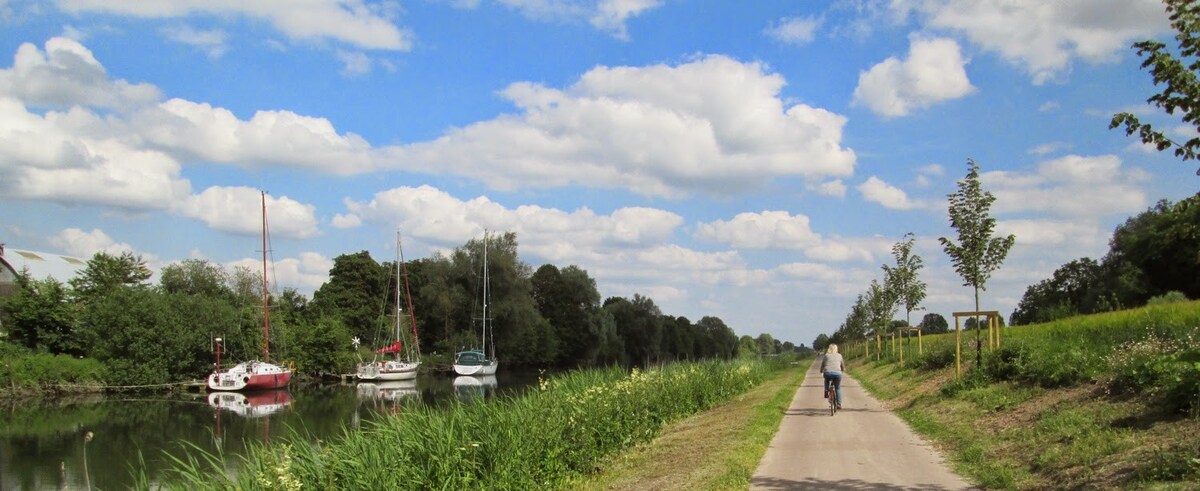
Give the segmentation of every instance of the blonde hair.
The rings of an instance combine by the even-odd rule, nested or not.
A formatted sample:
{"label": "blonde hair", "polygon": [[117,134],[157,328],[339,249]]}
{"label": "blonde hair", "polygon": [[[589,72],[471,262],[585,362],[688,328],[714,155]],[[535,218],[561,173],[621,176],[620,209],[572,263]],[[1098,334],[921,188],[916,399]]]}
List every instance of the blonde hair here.
{"label": "blonde hair", "polygon": [[838,353],[838,345],[836,344],[830,344],[827,349],[827,353],[834,354]]}

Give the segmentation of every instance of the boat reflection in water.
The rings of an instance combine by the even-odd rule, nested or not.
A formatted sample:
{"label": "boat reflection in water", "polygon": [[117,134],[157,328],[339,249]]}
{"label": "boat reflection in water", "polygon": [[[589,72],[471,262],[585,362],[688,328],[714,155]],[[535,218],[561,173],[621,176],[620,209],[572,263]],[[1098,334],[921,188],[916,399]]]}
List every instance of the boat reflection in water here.
{"label": "boat reflection in water", "polygon": [[420,393],[418,389],[416,380],[398,380],[396,381],[364,382],[356,384],[356,394],[361,399],[365,399],[387,401],[397,401],[409,398],[419,398]]}
{"label": "boat reflection in water", "polygon": [[291,397],[287,389],[244,393],[236,392],[212,392],[208,394],[208,401],[209,405],[220,410],[229,411],[246,418],[258,418],[278,412],[291,404]]}
{"label": "boat reflection in water", "polygon": [[453,381],[453,385],[456,395],[461,402],[468,402],[481,401],[495,394],[498,384],[497,379],[495,375],[483,375],[479,376],[457,376]]}

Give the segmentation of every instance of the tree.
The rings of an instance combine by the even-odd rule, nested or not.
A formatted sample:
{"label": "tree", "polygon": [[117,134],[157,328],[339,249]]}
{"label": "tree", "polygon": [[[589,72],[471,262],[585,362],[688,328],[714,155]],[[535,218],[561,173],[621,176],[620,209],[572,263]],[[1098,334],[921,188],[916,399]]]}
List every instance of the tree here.
{"label": "tree", "polygon": [[164,266],[159,275],[159,283],[166,293],[177,293],[232,298],[234,293],[229,287],[230,277],[223,267],[203,259],[188,259]]}
{"label": "tree", "polygon": [[26,271],[17,274],[17,288],[15,294],[3,303],[3,312],[7,314],[4,323],[11,340],[32,350],[57,354],[83,355],[85,350],[76,332],[77,323],[67,290],[64,285],[51,277],[40,280],[30,278]]}
{"label": "tree", "polygon": [[813,342],[813,349],[817,351],[822,351],[826,349],[830,343],[829,336],[823,333],[815,338]]}
{"label": "tree", "polygon": [[941,314],[933,313],[926,313],[919,325],[922,332],[928,334],[938,334],[948,332],[948,322]]}
{"label": "tree", "polygon": [[357,253],[339,255],[334,260],[334,264],[329,273],[329,280],[315,291],[310,306],[318,316],[330,316],[340,321],[349,331],[352,336],[359,337],[364,343],[373,344],[384,342],[373,338],[387,300],[381,292],[387,291],[388,270],[378,263],[365,250]]}
{"label": "tree", "polygon": [[906,314],[905,321],[907,325],[911,325],[910,315],[912,311],[919,310],[919,306],[926,296],[926,284],[918,278],[918,271],[924,266],[921,256],[911,253],[915,239],[912,233],[906,233],[901,241],[893,245],[892,254],[896,261],[896,266],[882,265],[885,275],[885,284],[889,285],[900,304],[904,307]]}
{"label": "tree", "polygon": [[1176,203],[1162,199],[1152,208],[1128,220],[1116,229],[1110,242],[1110,251],[1104,260],[1108,268],[1120,268],[1123,263],[1138,271],[1125,273],[1132,276],[1131,280],[1141,282],[1141,292],[1127,292],[1120,300],[1128,305],[1143,305],[1150,297],[1172,291],[1180,291],[1190,298],[1200,298],[1200,255],[1195,254],[1200,248],[1200,193]]}
{"label": "tree", "polygon": [[1097,290],[1103,289],[1103,269],[1101,264],[1089,258],[1085,257],[1070,262],[1056,269],[1051,277],[1027,288],[1021,300],[1011,316],[1011,322],[1016,325],[1046,322],[1079,314],[1088,314],[1097,312],[1098,300],[1104,295]]}
{"label": "tree", "polygon": [[107,290],[120,285],[141,286],[152,274],[142,257],[127,251],[117,255],[112,255],[102,251],[95,254],[88,262],[86,267],[74,278],[69,281],[75,296],[83,302],[88,302],[100,295],[105,294]]}
{"label": "tree", "polygon": [[[1193,127],[1193,136],[1200,127],[1200,78],[1197,73],[1200,69],[1200,60],[1196,59],[1200,51],[1200,37],[1196,36],[1200,28],[1200,11],[1193,0],[1164,0],[1172,27],[1177,31],[1176,40],[1180,58],[1173,56],[1164,43],[1152,40],[1137,42],[1132,46],[1143,59],[1141,67],[1150,69],[1155,85],[1166,84],[1161,92],[1150,97],[1147,102],[1171,115],[1180,113],[1183,122]],[[1123,112],[1114,115],[1109,125],[1110,130],[1122,126],[1127,135],[1132,135],[1136,132],[1143,143],[1152,145],[1159,151],[1174,148],[1175,155],[1184,161],[1197,159],[1200,148],[1200,136],[1195,136],[1182,143],[1174,141],[1147,123],[1143,123],[1131,113]]]}
{"label": "tree", "polygon": [[593,311],[599,309],[600,296],[594,279],[590,278],[585,270],[573,265],[560,270],[553,265],[547,264],[539,268],[530,278],[533,298],[538,310],[554,329],[558,348],[554,356],[554,363],[559,366],[569,367],[590,365],[599,353],[600,345],[600,326],[595,324]]}
{"label": "tree", "polygon": [[739,338],[738,345],[738,357],[755,357],[759,355],[759,347],[757,341],[752,337],[748,335],[744,335]]}
{"label": "tree", "polygon": [[868,324],[876,334],[881,334],[887,331],[888,326],[891,321],[896,309],[897,302],[894,291],[886,283],[882,285],[873,279],[864,298],[864,307]]}
{"label": "tree", "polygon": [[761,333],[755,340],[758,346],[757,350],[759,354],[774,354],[778,353],[775,346],[776,340],[769,334],[765,333]]}
{"label": "tree", "polygon": [[[983,189],[979,178],[980,167],[972,160],[968,158],[968,172],[964,180],[958,181],[958,191],[949,195],[949,215],[951,226],[958,231],[958,243],[944,237],[938,238],[959,275],[964,279],[964,286],[974,287],[975,311],[979,311],[979,291],[983,290],[992,272],[999,268],[1015,241],[1015,236],[993,237],[996,220],[988,214],[995,197]],[[977,359],[981,363],[980,333],[977,333]]]}

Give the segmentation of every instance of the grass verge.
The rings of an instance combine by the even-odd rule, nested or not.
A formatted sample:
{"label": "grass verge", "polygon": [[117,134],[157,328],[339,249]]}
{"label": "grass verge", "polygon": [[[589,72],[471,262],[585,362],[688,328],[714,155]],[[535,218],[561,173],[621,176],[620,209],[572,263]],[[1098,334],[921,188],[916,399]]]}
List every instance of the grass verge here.
{"label": "grass verge", "polygon": [[[1105,394],[1100,384],[1091,382],[1059,388],[1044,388],[1005,381],[997,382],[985,379],[972,384],[954,384],[953,367],[933,373],[901,368],[892,363],[858,362],[851,370],[869,391],[890,406],[918,432],[941,448],[957,471],[991,489],[1197,489],[1200,478],[1200,420],[1164,408],[1145,397],[1114,398]],[[929,384],[929,380],[948,380],[942,384]]]}
{"label": "grass verge", "polygon": [[659,437],[603,462],[595,473],[577,479],[567,485],[567,489],[628,491],[649,489],[664,490],[702,490],[747,489],[751,478],[776,431],[812,359],[798,361],[794,368],[779,372],[756,388],[718,407],[667,426]]}

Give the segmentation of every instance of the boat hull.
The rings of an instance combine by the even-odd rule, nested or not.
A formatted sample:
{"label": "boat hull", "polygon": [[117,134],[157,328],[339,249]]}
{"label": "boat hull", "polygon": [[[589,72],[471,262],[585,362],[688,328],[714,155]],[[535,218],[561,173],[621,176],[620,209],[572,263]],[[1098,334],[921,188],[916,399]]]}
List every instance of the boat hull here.
{"label": "boat hull", "polygon": [[208,389],[216,391],[246,391],[276,389],[287,387],[290,383],[292,371],[269,363],[257,362],[240,363],[227,371],[211,373],[207,380]]}
{"label": "boat hull", "polygon": [[384,363],[372,363],[360,365],[357,370],[356,376],[359,380],[374,381],[393,381],[414,380],[417,376],[420,362],[386,362]]}
{"label": "boat hull", "polygon": [[455,364],[453,367],[455,372],[459,375],[469,376],[482,375],[493,375],[496,373],[499,363],[494,361],[489,364],[483,365],[465,365]]}

